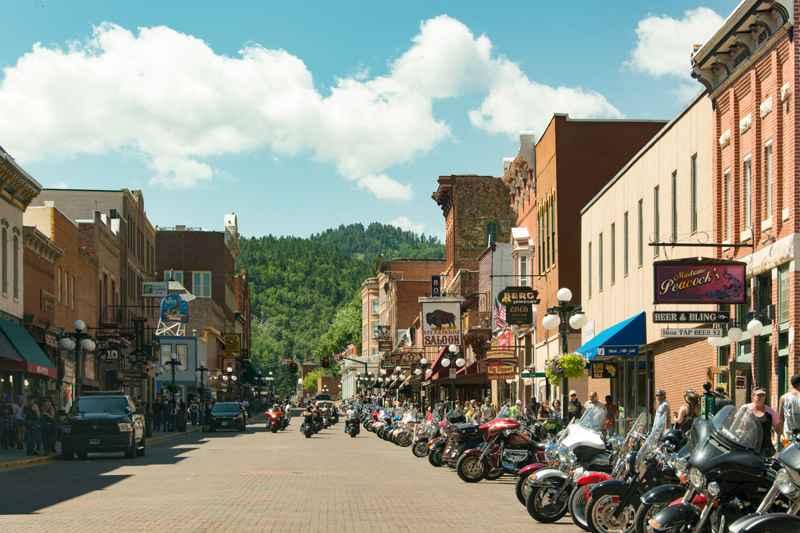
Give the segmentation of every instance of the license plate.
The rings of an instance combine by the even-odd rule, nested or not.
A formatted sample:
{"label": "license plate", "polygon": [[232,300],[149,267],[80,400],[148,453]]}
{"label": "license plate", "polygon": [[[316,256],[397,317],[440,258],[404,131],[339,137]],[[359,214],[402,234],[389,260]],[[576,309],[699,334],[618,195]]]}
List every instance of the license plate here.
{"label": "license plate", "polygon": [[100,443],[100,439],[90,439],[89,441],[89,445],[99,445]]}
{"label": "license plate", "polygon": [[228,426],[229,424],[229,422],[225,421],[223,421],[222,424],[222,426]]}

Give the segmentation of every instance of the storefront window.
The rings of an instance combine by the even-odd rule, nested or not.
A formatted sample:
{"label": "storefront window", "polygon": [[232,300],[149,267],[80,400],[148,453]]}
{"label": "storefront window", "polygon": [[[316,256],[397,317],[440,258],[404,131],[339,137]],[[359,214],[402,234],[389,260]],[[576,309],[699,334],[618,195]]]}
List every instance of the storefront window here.
{"label": "storefront window", "polygon": [[789,318],[789,265],[788,264],[782,265],[778,268],[778,322],[783,323],[788,322]]}

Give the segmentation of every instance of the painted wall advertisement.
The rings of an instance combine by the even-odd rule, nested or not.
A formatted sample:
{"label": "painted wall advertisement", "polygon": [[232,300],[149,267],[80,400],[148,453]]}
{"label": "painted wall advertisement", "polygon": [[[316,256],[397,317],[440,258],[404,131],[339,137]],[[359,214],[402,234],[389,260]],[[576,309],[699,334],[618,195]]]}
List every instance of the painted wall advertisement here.
{"label": "painted wall advertisement", "polygon": [[452,344],[461,345],[461,300],[425,298],[421,299],[422,307],[423,346],[438,347],[447,346]]}
{"label": "painted wall advertisement", "polygon": [[173,293],[168,295],[161,300],[160,311],[162,321],[167,322],[177,322],[186,323],[189,319],[189,307],[188,302],[177,293]]}
{"label": "painted wall advertisement", "polygon": [[744,304],[746,296],[746,263],[708,259],[690,260],[673,260],[654,262],[654,303],[659,304]]}

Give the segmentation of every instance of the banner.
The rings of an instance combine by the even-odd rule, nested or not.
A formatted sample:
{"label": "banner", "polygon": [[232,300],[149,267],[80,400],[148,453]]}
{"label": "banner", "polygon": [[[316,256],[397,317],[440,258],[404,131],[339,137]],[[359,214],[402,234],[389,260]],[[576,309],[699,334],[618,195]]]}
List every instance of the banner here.
{"label": "banner", "polygon": [[746,297],[746,263],[705,259],[695,260],[662,261],[653,263],[654,269],[654,304],[744,304]]}
{"label": "banner", "polygon": [[423,346],[438,347],[448,346],[452,344],[460,346],[462,342],[461,333],[461,300],[425,298],[422,302],[422,308]]}
{"label": "banner", "polygon": [[189,307],[187,302],[176,293],[168,295],[161,300],[160,310],[161,314],[161,320],[165,322],[178,322],[185,323],[189,321]]}

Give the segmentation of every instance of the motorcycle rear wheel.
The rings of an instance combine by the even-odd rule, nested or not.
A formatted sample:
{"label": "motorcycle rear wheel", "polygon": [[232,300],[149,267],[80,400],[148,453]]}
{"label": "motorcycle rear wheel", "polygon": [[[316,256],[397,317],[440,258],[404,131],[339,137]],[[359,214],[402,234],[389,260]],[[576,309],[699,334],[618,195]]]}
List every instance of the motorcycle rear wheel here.
{"label": "motorcycle rear wheel", "polygon": [[591,531],[595,533],[634,533],[636,530],[635,518],[636,510],[632,505],[627,505],[616,518],[613,516],[616,510],[621,494],[606,492],[590,500],[586,509],[586,513],[587,523]]}
{"label": "motorcycle rear wheel", "polygon": [[441,449],[435,449],[431,450],[428,456],[429,462],[433,467],[439,467],[443,466],[443,462],[442,451]]}
{"label": "motorcycle rear wheel", "polygon": [[[566,482],[562,480],[553,480],[546,482],[546,486],[532,487],[526,501],[526,509],[531,517],[541,523],[551,523],[559,520],[566,515],[568,510],[569,496],[569,491],[562,491],[562,484]],[[554,501],[546,500],[548,498],[553,499],[560,492],[560,498]]]}
{"label": "motorcycle rear wheel", "polygon": [[569,512],[574,523],[582,529],[586,531],[591,531],[588,526],[586,515],[586,510],[588,501],[586,494],[589,488],[585,486],[576,486],[573,490],[569,502]]}
{"label": "motorcycle rear wheel", "polygon": [[478,455],[462,455],[457,462],[456,469],[459,477],[464,481],[470,483],[475,483],[481,481],[486,475],[486,470],[485,466]]}
{"label": "motorcycle rear wheel", "polygon": [[428,443],[425,441],[418,441],[412,448],[412,452],[415,457],[421,458],[427,456],[429,451],[428,447]]}

